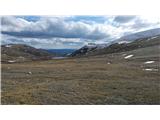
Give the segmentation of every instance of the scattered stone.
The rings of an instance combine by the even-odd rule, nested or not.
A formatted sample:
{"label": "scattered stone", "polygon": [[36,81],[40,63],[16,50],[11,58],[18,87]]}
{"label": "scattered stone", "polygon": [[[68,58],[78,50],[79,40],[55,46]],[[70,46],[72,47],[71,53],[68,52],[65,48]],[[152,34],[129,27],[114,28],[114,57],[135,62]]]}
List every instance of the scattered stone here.
{"label": "scattered stone", "polygon": [[28,72],[28,74],[32,74],[32,72]]}
{"label": "scattered stone", "polygon": [[20,56],[17,58],[24,59],[24,57]]}
{"label": "scattered stone", "polygon": [[30,82],[30,80],[27,80],[27,82]]}

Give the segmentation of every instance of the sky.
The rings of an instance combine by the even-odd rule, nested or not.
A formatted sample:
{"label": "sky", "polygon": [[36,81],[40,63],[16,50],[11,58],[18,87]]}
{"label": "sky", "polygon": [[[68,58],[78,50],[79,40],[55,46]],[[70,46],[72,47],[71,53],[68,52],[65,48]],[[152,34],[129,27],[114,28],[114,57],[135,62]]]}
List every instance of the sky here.
{"label": "sky", "polygon": [[1,16],[1,44],[25,44],[30,45],[37,48],[50,49],[77,49],[89,43],[93,43],[100,44],[108,43],[117,39],[123,36],[131,34],[138,32],[156,28],[160,28],[160,17],[154,16],[139,16],[133,15],[129,16],[129,15],[124,16],[112,15],[107,16]]}

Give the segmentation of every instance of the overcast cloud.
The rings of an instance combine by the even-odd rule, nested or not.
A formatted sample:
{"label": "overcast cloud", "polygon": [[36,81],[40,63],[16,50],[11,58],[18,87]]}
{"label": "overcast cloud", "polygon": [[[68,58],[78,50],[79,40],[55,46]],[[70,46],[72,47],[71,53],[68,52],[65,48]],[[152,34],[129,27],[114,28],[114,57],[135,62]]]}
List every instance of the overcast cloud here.
{"label": "overcast cloud", "polygon": [[126,35],[137,32],[141,31],[160,27],[160,18],[151,16],[2,16],[1,19],[1,25],[2,41],[1,39],[2,44],[14,43],[18,43],[31,45],[35,47],[42,48],[79,48],[86,44],[90,42],[99,43],[107,43],[123,36]]}

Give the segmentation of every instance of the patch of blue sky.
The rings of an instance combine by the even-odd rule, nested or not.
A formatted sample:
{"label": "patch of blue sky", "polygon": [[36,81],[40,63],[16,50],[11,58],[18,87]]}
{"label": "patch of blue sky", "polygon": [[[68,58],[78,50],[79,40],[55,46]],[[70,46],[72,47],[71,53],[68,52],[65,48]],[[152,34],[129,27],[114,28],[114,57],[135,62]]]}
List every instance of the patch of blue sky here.
{"label": "patch of blue sky", "polygon": [[88,15],[90,16],[86,15],[88,16],[82,16],[79,15],[75,16],[69,17],[65,20],[68,21],[72,21],[79,22],[77,21],[89,22],[87,23],[92,22],[99,23],[103,23],[107,20],[105,16],[92,16]]}
{"label": "patch of blue sky", "polygon": [[41,17],[39,16],[29,16],[25,15],[27,16],[16,16],[16,17],[25,19],[26,20],[30,22],[35,22],[39,20],[40,20]]}

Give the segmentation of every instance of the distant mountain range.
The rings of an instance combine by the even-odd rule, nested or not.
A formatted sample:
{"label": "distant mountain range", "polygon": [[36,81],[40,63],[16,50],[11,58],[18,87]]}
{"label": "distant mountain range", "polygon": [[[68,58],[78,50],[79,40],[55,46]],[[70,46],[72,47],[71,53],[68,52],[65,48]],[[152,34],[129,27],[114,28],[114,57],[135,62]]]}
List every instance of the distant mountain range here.
{"label": "distant mountain range", "polygon": [[144,47],[152,46],[156,45],[160,45],[160,28],[156,28],[158,29],[153,29],[141,32],[140,32],[133,34],[122,37],[121,38],[114,41],[109,44],[97,44],[87,45],[72,53],[70,56],[75,57],[76,55],[76,57],[93,55],[106,54],[118,52],[122,52],[131,50]]}

